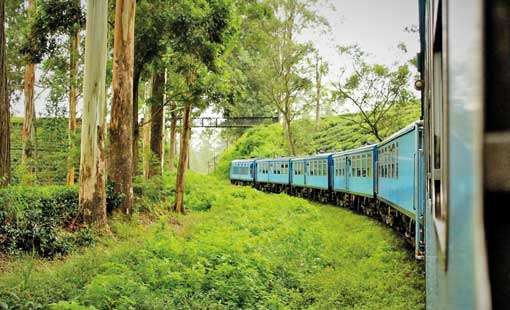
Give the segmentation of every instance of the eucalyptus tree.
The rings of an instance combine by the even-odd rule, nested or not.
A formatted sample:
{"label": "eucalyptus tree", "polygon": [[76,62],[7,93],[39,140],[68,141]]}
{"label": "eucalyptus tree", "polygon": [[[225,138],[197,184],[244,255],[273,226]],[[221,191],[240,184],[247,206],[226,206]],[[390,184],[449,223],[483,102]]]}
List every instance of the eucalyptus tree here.
{"label": "eucalyptus tree", "polygon": [[135,0],[117,0],[115,10],[115,19],[112,82],[113,95],[111,113],[111,121],[109,130],[110,144],[110,150],[109,177],[114,183],[114,192],[123,196],[120,205],[122,212],[127,215],[131,214],[133,202],[133,190],[132,186],[133,166],[133,91],[134,49],[134,33],[136,2]]}
{"label": "eucalyptus tree", "polygon": [[296,36],[311,27],[328,29],[328,25],[325,19],[317,13],[316,8],[321,0],[271,0],[269,2],[277,19],[268,29],[270,35],[264,61],[260,66],[259,77],[263,82],[263,94],[274,106],[278,111],[283,119],[283,123],[290,154],[296,154],[296,150],[292,130],[292,123],[296,115],[296,105],[298,98],[304,96],[305,92],[311,88],[312,83],[308,77],[305,59],[313,50],[310,43],[301,43],[296,40]]}
{"label": "eucalyptus tree", "polygon": [[[22,142],[22,164],[27,165],[27,161],[32,158],[35,146],[35,127],[34,123],[35,115],[34,94],[35,90],[35,67],[36,61],[32,55],[28,55],[26,63],[23,81],[24,81],[24,112],[23,125],[21,134]],[[36,7],[36,0],[28,0],[27,12],[29,21],[34,18]],[[28,37],[29,42],[34,39],[32,38]]]}
{"label": "eucalyptus tree", "polygon": [[4,186],[10,184],[10,107],[10,103],[8,98],[7,83],[6,48],[5,25],[5,8],[4,1],[0,0],[0,186]]}
{"label": "eucalyptus tree", "polygon": [[164,104],[165,82],[165,73],[164,69],[156,68],[153,78],[152,89],[152,96],[150,106],[150,118],[151,122],[150,131],[150,149],[151,153],[149,157],[150,159],[148,176],[150,177],[159,175],[161,176],[163,172],[163,140],[164,118]]}
{"label": "eucalyptus tree", "polygon": [[106,174],[105,151],[104,146],[105,134],[106,101],[105,97],[106,86],[107,31],[108,33],[107,22],[108,2],[104,0],[87,0],[87,17],[85,45],[84,100],[82,118],[81,143],[80,174],[80,183],[79,204],[85,221],[96,226],[103,231],[108,231],[106,207],[106,194],[105,190]]}
{"label": "eucalyptus tree", "polygon": [[[230,52],[227,56],[226,65],[223,70],[227,86],[225,90],[225,99],[219,107],[225,117],[264,116],[273,116],[277,114],[275,107],[263,94],[262,89],[266,81],[258,78],[260,68],[266,57],[267,44],[270,40],[270,27],[276,20],[273,10],[267,1],[238,1],[236,7],[238,13],[241,17],[239,26],[240,30],[237,34]],[[221,135],[226,141],[237,139],[246,129],[236,128],[222,130]]]}
{"label": "eucalyptus tree", "polygon": [[315,89],[315,93],[313,97],[315,104],[315,125],[317,130],[319,127],[321,112],[321,105],[325,97],[324,84],[324,79],[325,75],[327,75],[329,71],[329,67],[328,62],[324,60],[324,58],[320,56],[316,49],[314,52],[312,63],[315,85],[314,84]]}
{"label": "eucalyptus tree", "polygon": [[214,88],[216,79],[220,72],[221,58],[228,49],[229,42],[236,30],[236,17],[232,0],[179,0],[174,3],[172,18],[170,25],[170,46],[172,50],[172,61],[174,72],[182,77],[183,87],[181,94],[183,121],[177,174],[174,210],[181,213],[185,212],[184,205],[185,174],[189,159],[189,144],[191,129],[191,114],[194,107],[203,108],[213,100],[211,88]]}
{"label": "eucalyptus tree", "polygon": [[364,52],[357,46],[348,46],[344,47],[339,47],[339,52],[350,57],[352,61],[352,68],[342,68],[336,82],[334,84],[334,99],[339,102],[347,106],[355,108],[358,114],[349,114],[343,115],[352,121],[357,123],[359,127],[370,133],[381,142],[384,138],[380,132],[382,128],[386,127],[399,117],[398,113],[388,113],[395,107],[402,104],[407,104],[415,102],[416,98],[411,88],[411,73],[408,62],[397,64],[391,67],[379,64],[370,63],[368,59],[368,54]]}
{"label": "eucalyptus tree", "polygon": [[[35,63],[40,63],[45,56],[49,56],[43,66],[47,69],[53,70],[55,74],[50,78],[46,78],[42,77],[42,82],[50,85],[53,91],[62,87],[67,92],[68,102],[68,148],[67,171],[67,184],[70,185],[74,184],[74,159],[72,155],[74,152],[74,137],[76,129],[76,112],[78,97],[77,86],[78,88],[79,32],[84,24],[84,17],[79,0],[39,0],[35,16],[30,24],[29,39],[23,50],[31,59]],[[61,42],[63,37],[68,37],[68,42],[66,47],[61,49],[62,43]],[[64,83],[56,78],[60,72],[63,77]],[[64,50],[64,56],[59,55],[61,50]],[[59,91],[55,91],[58,102]],[[61,58],[69,58],[68,66],[66,60]]]}
{"label": "eucalyptus tree", "polygon": [[169,35],[168,24],[171,17],[172,4],[165,0],[137,0],[136,13],[134,59],[133,82],[133,122],[132,126],[133,132],[133,141],[132,145],[133,153],[133,167],[135,175],[138,172],[137,165],[139,161],[139,140],[140,136],[139,123],[139,85],[144,73],[152,62],[159,61],[168,48],[168,41]]}

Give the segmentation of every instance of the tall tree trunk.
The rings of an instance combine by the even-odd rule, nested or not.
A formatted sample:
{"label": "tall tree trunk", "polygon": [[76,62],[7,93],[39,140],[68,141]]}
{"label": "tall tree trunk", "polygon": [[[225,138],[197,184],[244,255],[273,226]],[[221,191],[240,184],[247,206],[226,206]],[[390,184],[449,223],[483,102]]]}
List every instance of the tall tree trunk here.
{"label": "tall tree trunk", "polygon": [[291,153],[291,155],[296,155],[296,151],[293,139],[292,129],[291,125],[291,121],[288,115],[284,115],[285,131],[289,148],[289,150]]}
{"label": "tall tree trunk", "polygon": [[165,75],[164,71],[159,71],[154,75],[152,93],[153,101],[151,107],[151,122],[150,141],[151,151],[149,173],[149,178],[158,175],[162,175],[163,153],[163,141],[164,107],[164,101]]}
{"label": "tall tree trunk", "polygon": [[144,110],[144,116],[141,128],[142,140],[142,149],[143,175],[145,180],[148,180],[149,178],[151,159],[151,123],[150,125],[151,119],[151,114]]}
{"label": "tall tree trunk", "polygon": [[320,78],[317,77],[316,82],[317,82],[316,87],[316,102],[315,121],[315,125],[317,131],[319,129],[320,121],[320,108],[321,90],[321,84]]}
{"label": "tall tree trunk", "polygon": [[134,29],[136,2],[135,0],[116,0],[115,23],[114,39],[113,86],[113,96],[111,116],[110,135],[110,177],[114,183],[114,191],[118,194],[122,195],[123,199],[120,206],[124,214],[128,215],[132,212],[133,196],[132,180],[133,174],[133,79],[134,51]]}
{"label": "tall tree trunk", "polygon": [[320,121],[320,109],[322,86],[321,62],[321,60],[317,52],[316,53],[315,73],[316,91],[316,102],[315,121],[315,125],[317,131],[319,129]]}
{"label": "tall tree trunk", "polygon": [[[187,169],[190,170],[191,166],[191,149],[190,145],[188,145],[187,152],[188,152],[187,156],[188,160],[187,161]],[[188,141],[191,141],[192,134],[191,125],[191,115],[190,117],[190,130],[189,128],[187,135],[188,133]]]}
{"label": "tall tree trunk", "polygon": [[169,165],[169,170],[172,171],[174,170],[174,163],[176,151],[176,143],[177,121],[177,115],[175,102],[170,105],[171,112],[170,113],[171,117],[170,132],[170,138],[169,157],[168,161]]}
{"label": "tall tree trunk", "polygon": [[140,129],[140,125],[138,120],[139,116],[139,86],[141,77],[141,73],[138,69],[134,71],[133,82],[133,122],[132,126],[133,134],[132,146],[133,160],[133,175],[138,175],[140,171],[139,166],[139,151]]}
{"label": "tall tree trunk", "polygon": [[79,199],[80,209],[83,213],[84,221],[99,228],[104,231],[108,231],[105,185],[105,157],[104,150],[106,103],[105,96],[107,45],[107,20],[108,2],[103,0],[88,0],[87,5],[86,39],[85,54],[84,90],[84,102],[82,116],[81,140],[80,175],[80,188]]}
{"label": "tall tree trunk", "polygon": [[[35,75],[35,64],[30,63],[25,66],[24,83],[24,117],[22,131],[22,144],[23,148],[22,155],[22,163],[28,165],[28,160],[32,158],[34,154],[35,144],[35,131],[34,120],[35,116],[34,99]],[[28,12],[29,18],[32,18],[36,3],[35,0],[28,0]]]}
{"label": "tall tree trunk", "polygon": [[75,169],[72,155],[75,147],[74,145],[76,126],[77,94],[77,74],[78,70],[79,44],[79,32],[77,29],[70,39],[70,74],[69,97],[69,110],[68,133],[68,147],[67,170],[66,184],[70,186],[74,184],[75,180]]}
{"label": "tall tree trunk", "polygon": [[192,108],[191,101],[185,105],[183,113],[183,127],[181,135],[180,152],[179,157],[179,161],[177,170],[176,187],[174,210],[179,213],[185,213],[184,204],[185,176],[187,164],[188,164],[189,132],[191,129],[191,112]]}
{"label": "tall tree trunk", "polygon": [[0,187],[8,185],[10,181],[10,105],[7,90],[6,61],[6,49],[5,26],[5,9],[4,0],[0,0]]}

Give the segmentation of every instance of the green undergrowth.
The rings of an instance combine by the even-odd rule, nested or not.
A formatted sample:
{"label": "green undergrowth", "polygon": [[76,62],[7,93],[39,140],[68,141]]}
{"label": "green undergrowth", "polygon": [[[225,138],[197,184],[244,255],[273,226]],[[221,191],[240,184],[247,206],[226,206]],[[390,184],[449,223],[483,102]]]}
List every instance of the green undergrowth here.
{"label": "green undergrowth", "polygon": [[[293,123],[293,133],[298,155],[332,152],[346,150],[359,147],[369,143],[375,143],[379,141],[371,133],[361,128],[353,119],[360,116],[354,115],[340,115],[322,118],[318,129],[315,128],[315,122],[308,120],[298,120]],[[247,158],[271,158],[290,155],[288,149],[281,124],[259,126],[248,130],[221,155],[216,174],[224,177],[228,175],[231,160]],[[415,121],[419,119],[420,113],[420,104],[409,104],[389,111],[390,117],[394,122],[384,125],[380,133],[382,137],[387,137]],[[399,117],[393,117],[396,113]]]}
{"label": "green undergrowth", "polygon": [[[151,213],[139,212],[129,221],[113,219],[110,223],[113,235],[99,239],[96,244],[73,253],[65,259],[49,261],[26,256],[4,264],[0,280],[0,308],[33,308],[50,306],[55,309],[221,309],[345,309],[419,309],[424,307],[424,288],[423,271],[397,235],[377,222],[343,209],[315,204],[305,200],[283,195],[264,194],[247,187],[235,187],[217,178],[190,173],[187,183],[187,215],[177,215],[168,211],[173,193],[169,177],[162,179],[160,184],[146,184],[136,190],[149,198],[137,202],[152,207]],[[169,199],[159,199],[169,195]]]}

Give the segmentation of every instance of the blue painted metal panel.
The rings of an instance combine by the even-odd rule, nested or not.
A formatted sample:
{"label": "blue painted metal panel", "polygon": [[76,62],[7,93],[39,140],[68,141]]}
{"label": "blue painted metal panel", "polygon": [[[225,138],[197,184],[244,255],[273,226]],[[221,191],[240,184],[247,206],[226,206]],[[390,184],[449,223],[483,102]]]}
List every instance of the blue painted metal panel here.
{"label": "blue painted metal panel", "polygon": [[374,197],[374,192],[376,177],[377,145],[370,145],[364,147],[339,153],[333,156],[333,161],[334,165],[333,170],[335,174],[333,181],[333,187],[335,191],[346,192],[357,194],[369,197]]}
{"label": "blue painted metal panel", "polygon": [[256,182],[261,183],[268,183],[269,179],[269,167],[270,165],[269,160],[263,159],[261,160],[257,160],[255,161],[257,170],[256,171],[255,178]]}
{"label": "blue painted metal panel", "polygon": [[231,162],[230,173],[230,179],[233,180],[247,181],[251,182],[254,181],[255,167],[255,161],[253,160],[235,160]]}
{"label": "blue painted metal panel", "polygon": [[330,169],[332,162],[332,154],[321,154],[317,155],[304,158],[306,168],[305,169],[305,183],[306,187],[320,189],[324,189],[329,190],[331,184],[329,174],[330,176]]}
{"label": "blue painted metal panel", "polygon": [[415,164],[418,154],[416,133],[417,125],[413,124],[378,145],[378,197],[398,208],[405,213],[414,218],[416,213],[415,196],[414,198],[415,188]]}
{"label": "blue painted metal panel", "polygon": [[[427,199],[426,218],[427,232],[426,245],[427,293],[427,309],[491,309],[490,289],[487,268],[483,215],[483,172],[482,168],[483,138],[484,63],[484,43],[483,28],[484,2],[480,0],[449,0],[447,5],[448,35],[448,56],[447,60],[448,84],[448,130],[447,134],[449,147],[448,162],[449,189],[446,210],[447,239],[444,252],[437,236],[442,232],[435,217],[431,198]],[[428,18],[432,15],[429,7]]]}
{"label": "blue painted metal panel", "polygon": [[349,172],[349,169],[347,164],[348,156],[343,154],[344,153],[341,153],[333,155],[333,167],[332,171],[333,187],[334,191],[347,192],[347,176]]}
{"label": "blue painted metal panel", "polygon": [[306,178],[305,174],[306,170],[306,160],[304,159],[291,159],[291,184],[294,186],[300,187],[304,187],[306,184],[305,178]]}
{"label": "blue painted metal panel", "polygon": [[290,184],[290,179],[289,175],[290,167],[290,158],[280,158],[278,159],[274,159],[268,160],[269,166],[268,183],[281,184],[285,185]]}

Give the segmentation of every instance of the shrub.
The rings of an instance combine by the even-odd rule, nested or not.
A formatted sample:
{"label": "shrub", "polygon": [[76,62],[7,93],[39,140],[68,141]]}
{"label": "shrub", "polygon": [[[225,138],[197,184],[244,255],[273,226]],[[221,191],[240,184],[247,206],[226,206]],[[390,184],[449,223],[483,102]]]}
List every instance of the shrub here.
{"label": "shrub", "polygon": [[71,226],[78,216],[77,211],[78,192],[76,187],[59,187],[55,186],[45,187],[27,187],[19,186],[0,190],[0,252],[16,253],[20,251],[33,252],[45,257],[68,253],[72,247],[72,237],[65,234],[62,228]]}
{"label": "shrub", "polygon": [[[15,254],[23,252],[33,253],[43,257],[50,257],[67,254],[76,247],[93,244],[95,239],[93,230],[81,226],[81,220],[78,208],[78,187],[46,186],[42,187],[14,186],[0,190],[0,252]],[[112,210],[118,202],[119,198],[114,195],[110,188],[107,199]]]}

